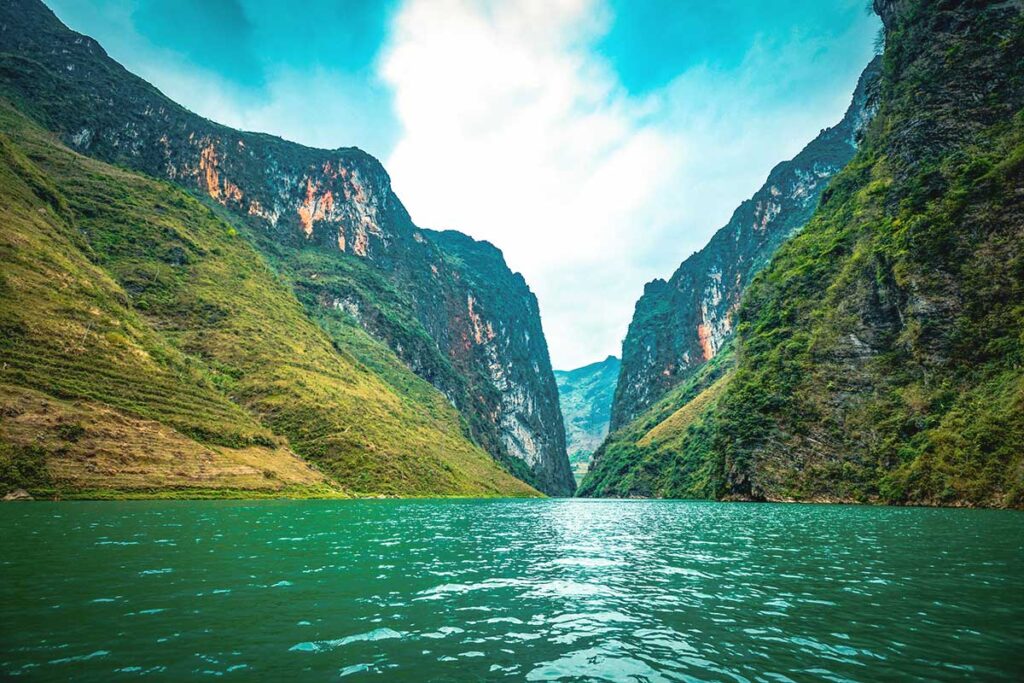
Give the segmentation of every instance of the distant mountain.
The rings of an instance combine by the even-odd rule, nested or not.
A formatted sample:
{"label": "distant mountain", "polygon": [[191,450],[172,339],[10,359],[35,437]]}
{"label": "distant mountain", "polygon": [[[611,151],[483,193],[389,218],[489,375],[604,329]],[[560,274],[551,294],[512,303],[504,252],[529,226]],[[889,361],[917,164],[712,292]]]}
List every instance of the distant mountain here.
{"label": "distant mountain", "polygon": [[[69,30],[38,0],[11,0],[0,4],[0,97],[77,153],[178,185],[203,202],[205,212],[250,244],[262,267],[273,272],[338,355],[384,382],[397,382],[401,399],[371,392],[363,394],[364,410],[347,413],[314,384],[296,381],[286,388],[299,396],[257,417],[275,434],[290,439],[298,454],[318,462],[336,482],[362,492],[442,493],[469,490],[435,478],[416,461],[453,438],[481,446],[502,468],[548,494],[568,495],[574,491],[555,385],[535,298],[520,275],[510,272],[496,247],[464,237],[424,230],[415,225],[391,189],[389,176],[378,161],[356,148],[312,149],[267,135],[236,131],[192,114],[109,58],[94,40]],[[139,314],[159,301],[150,288],[217,255],[200,240],[177,244],[170,228],[165,242],[154,232],[133,267],[155,258],[146,275],[129,274],[127,263],[108,273],[124,292],[126,306]],[[454,406],[462,418],[444,418],[443,437],[399,419],[391,437],[376,417],[385,413],[398,418],[412,402],[438,418],[437,400]],[[299,402],[332,417],[328,426],[285,416]],[[256,316],[239,333],[255,340],[277,323]],[[44,164],[39,171],[62,193],[73,176]],[[98,233],[84,233],[85,259],[101,259],[109,245],[92,243]],[[84,209],[68,199],[70,225],[86,225]],[[159,322],[175,330],[175,340],[184,339],[190,319]],[[192,316],[223,316],[231,312],[208,302]],[[159,220],[169,210],[155,202],[138,220]],[[11,112],[8,125],[24,131],[32,128]],[[408,377],[413,373],[438,390],[433,394]],[[48,160],[67,157],[56,148],[43,154]],[[65,387],[61,396],[79,396]]]}
{"label": "distant mountain", "polygon": [[578,478],[586,472],[593,453],[608,433],[611,405],[620,368],[620,360],[612,355],[603,361],[566,371],[558,370],[554,372],[559,391],[559,398],[566,429],[568,457]]}
{"label": "distant mountain", "polygon": [[[770,262],[747,286],[735,315],[734,334],[665,391],[643,392],[643,387],[660,387],[645,373],[629,385],[618,428],[602,446],[581,489],[582,495],[688,497],[753,500],[794,500],[968,506],[1024,506],[1024,214],[1024,2],[874,0],[886,34],[876,112],[853,159],[828,185],[812,218],[775,253]],[[691,335],[690,328],[676,328],[668,315],[658,333]]]}

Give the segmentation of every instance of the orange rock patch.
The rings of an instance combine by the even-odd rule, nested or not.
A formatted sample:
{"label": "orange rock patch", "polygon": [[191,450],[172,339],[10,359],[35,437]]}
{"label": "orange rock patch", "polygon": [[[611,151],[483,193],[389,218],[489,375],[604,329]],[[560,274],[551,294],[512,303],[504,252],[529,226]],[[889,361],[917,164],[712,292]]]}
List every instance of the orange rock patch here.
{"label": "orange rock patch", "polygon": [[702,354],[705,361],[709,360],[714,357],[715,353],[711,327],[704,323],[702,323],[697,326],[698,339],[702,349]]}
{"label": "orange rock patch", "polygon": [[330,189],[318,194],[319,185],[314,185],[311,179],[306,178],[306,192],[304,200],[297,208],[299,219],[307,238],[312,236],[314,223],[325,219],[334,208],[334,198]]}
{"label": "orange rock patch", "polygon": [[211,142],[200,149],[199,168],[204,180],[207,192],[212,199],[219,200],[221,195],[218,168],[218,160],[215,147]]}

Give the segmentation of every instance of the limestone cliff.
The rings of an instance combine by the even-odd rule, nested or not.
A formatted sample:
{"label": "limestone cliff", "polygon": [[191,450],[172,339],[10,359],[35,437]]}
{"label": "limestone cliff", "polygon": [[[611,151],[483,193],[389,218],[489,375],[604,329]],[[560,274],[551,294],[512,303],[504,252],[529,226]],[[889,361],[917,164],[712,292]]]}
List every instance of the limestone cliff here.
{"label": "limestone cliff", "polygon": [[576,488],[565,453],[566,444],[556,385],[540,320],[537,300],[521,275],[509,270],[500,251],[488,242],[476,241],[456,231],[431,232],[427,235],[442,248],[447,266],[458,275],[449,311],[464,307],[465,313],[448,318],[445,337],[451,350],[452,362],[469,381],[479,406],[499,423],[500,446],[511,456],[526,463],[534,474],[537,487],[546,492],[568,495]]}
{"label": "limestone cliff", "polygon": [[836,126],[824,130],[795,157],[775,167],[760,190],[736,209],[727,225],[720,229],[703,249],[686,259],[668,281],[658,279],[648,283],[638,303],[623,346],[622,366],[612,410],[612,429],[620,428],[656,402],[698,366],[714,357],[734,331],[734,314],[742,294],[752,277],[763,268],[782,243],[807,223],[831,177],[847,164],[875,107],[874,87],[878,80],[879,58],[867,66],[859,81],[846,115]]}
{"label": "limestone cliff", "polygon": [[886,30],[876,112],[853,159],[830,183],[810,221],[781,247],[747,288],[737,310],[734,337],[720,353],[606,441],[580,491],[585,495],[641,495],[759,500],[795,500],[963,506],[1024,506],[1024,201],[1024,3],[1019,0],[875,0]]}
{"label": "limestone cliff", "polygon": [[[439,388],[464,415],[469,433],[507,468],[551,494],[572,492],[556,391],[536,304],[520,277],[513,292],[487,288],[469,267],[443,249],[448,240],[416,227],[392,189],[387,173],[377,160],[356,148],[313,149],[267,135],[237,131],[192,114],[113,61],[94,40],[69,30],[38,0],[13,0],[0,6],[0,91],[80,153],[172,181],[203,197],[223,217],[235,223],[293,284],[312,317],[325,319],[344,315],[390,346],[413,371]],[[500,278],[515,278],[499,257],[492,264]],[[533,343],[521,336],[525,328]]]}

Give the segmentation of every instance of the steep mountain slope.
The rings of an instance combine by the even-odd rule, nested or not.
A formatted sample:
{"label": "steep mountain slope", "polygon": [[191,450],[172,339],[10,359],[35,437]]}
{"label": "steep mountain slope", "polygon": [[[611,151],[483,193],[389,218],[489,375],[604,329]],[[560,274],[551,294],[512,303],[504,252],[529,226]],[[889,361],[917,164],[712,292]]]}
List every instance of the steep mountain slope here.
{"label": "steep mountain slope", "polygon": [[695,368],[714,357],[733,331],[733,316],[741,296],[753,276],[763,268],[781,244],[807,223],[830,179],[851,160],[858,141],[877,104],[875,96],[880,60],[876,57],[861,75],[850,105],[842,120],[836,126],[824,130],[795,157],[774,167],[762,188],[737,208],[728,223],[714,234],[706,247],[686,259],[667,282],[659,279],[648,283],[637,305],[623,345],[622,367],[612,411],[612,430],[622,427],[680,383]]}
{"label": "steep mountain slope", "polygon": [[669,468],[681,475],[666,494],[780,500],[878,501],[914,504],[1024,506],[1024,217],[1024,2],[877,0],[874,6],[884,21],[886,41],[879,109],[853,162],[834,179],[809,225],[783,247],[748,289],[738,314],[735,367],[722,390],[682,424]]}
{"label": "steep mountain slope", "polygon": [[[469,284],[483,282],[468,267],[460,270],[458,254],[445,252],[435,234],[417,228],[391,189],[389,177],[377,160],[355,148],[319,151],[266,135],[239,132],[193,115],[111,60],[94,40],[68,30],[38,0],[13,0],[0,6],[0,91],[77,151],[177,183],[202,197],[249,239],[295,287],[308,312],[317,320],[346,318],[389,346],[410,369],[442,391],[465,417],[471,436],[505,466],[551,494],[568,494],[573,490],[564,449],[564,430],[556,406],[557,392],[532,295],[524,285],[505,292],[492,289],[486,296]],[[512,332],[522,311],[533,311],[534,342]],[[490,363],[496,353],[496,364],[508,368],[524,361],[539,371],[497,376]],[[499,256],[491,266],[502,269],[501,278],[514,278]],[[503,340],[491,339],[489,330],[510,331]],[[502,398],[510,390],[517,398]]]}
{"label": "steep mountain slope", "polygon": [[439,392],[407,370],[388,349],[358,328],[347,331],[366,355],[375,354],[387,371],[375,370],[336,346],[254,248],[208,208],[175,186],[79,156],[0,101],[0,357],[0,486],[63,495],[338,495],[342,493],[529,495],[534,491],[508,474],[460,433],[460,417]]}
{"label": "steep mountain slope", "polygon": [[[477,241],[455,231],[425,232],[441,247],[445,263],[451,271],[459,274],[455,299],[449,308],[459,312],[451,321],[447,338],[453,363],[477,390],[476,400],[484,405],[487,413],[496,415],[505,452],[528,465],[539,487],[550,494],[569,495],[576,489],[566,453],[566,439],[556,391],[529,391],[536,378],[554,378],[546,342],[541,326],[538,303],[522,276],[509,270],[500,251],[489,243]],[[460,313],[464,302],[465,314]]]}
{"label": "steep mountain slope", "polygon": [[610,355],[605,360],[572,370],[564,371],[555,370],[555,376],[559,391],[559,399],[565,425],[569,458],[577,477],[581,477],[587,470],[592,454],[608,434],[611,406],[620,367],[619,359]]}
{"label": "steep mountain slope", "polygon": [[580,484],[578,495],[585,497],[649,498],[708,498],[716,496],[719,477],[711,459],[691,457],[690,452],[707,437],[707,416],[731,379],[735,359],[731,339],[711,360],[699,366],[657,402],[623,427],[609,434],[594,453],[591,466]]}

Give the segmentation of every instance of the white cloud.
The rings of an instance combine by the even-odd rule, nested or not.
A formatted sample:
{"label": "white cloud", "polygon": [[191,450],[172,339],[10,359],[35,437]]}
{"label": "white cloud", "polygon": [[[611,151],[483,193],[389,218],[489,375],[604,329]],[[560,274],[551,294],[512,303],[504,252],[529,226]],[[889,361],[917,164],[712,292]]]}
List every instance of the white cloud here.
{"label": "white cloud", "polygon": [[828,66],[808,57],[827,48],[805,42],[769,49],[754,48],[740,68],[725,74],[701,67],[686,72],[669,85],[642,98],[630,97],[593,46],[613,18],[600,0],[567,0],[514,3],[479,0],[407,0],[395,19],[391,39],[380,61],[381,76],[392,86],[402,134],[387,164],[397,192],[419,225],[456,229],[499,245],[511,267],[522,272],[538,296],[555,367],[573,367],[617,353],[644,281],[669,275],[686,255],[697,249],[763,181],[772,165],[793,155],[823,127],[839,121],[861,65],[846,66],[840,87],[822,88],[821,96],[798,99],[777,96],[792,82],[825,74]]}
{"label": "white cloud", "polygon": [[345,71],[344,65],[283,67],[278,52],[265,59],[264,80],[258,87],[242,85],[138,34],[133,23],[134,0],[50,0],[63,19],[98,38],[115,58],[195,112],[234,127],[272,133],[307,145],[330,148],[355,144],[378,156],[393,150],[385,162],[398,193],[419,225],[456,229],[496,244],[537,293],[555,367],[573,367],[617,353],[645,281],[667,276],[729,218],[732,210],[761,184],[774,164],[792,156],[822,128],[840,120],[860,69],[868,60],[877,20],[865,16],[844,34],[817,40],[793,33],[788,42],[757,41],[739,66],[724,71],[698,64],[665,86],[641,97],[630,95],[595,46],[616,19],[606,0],[402,0],[374,74]]}
{"label": "white cloud", "polygon": [[[383,77],[394,87],[398,118],[405,130],[387,164],[398,193],[421,225],[456,228],[499,245],[512,267],[521,270],[541,300],[548,340],[556,360],[572,363],[615,348],[633,304],[636,276],[620,278],[622,267],[609,267],[643,248],[643,242],[655,236],[644,225],[652,220],[682,160],[682,144],[669,131],[643,123],[650,107],[627,98],[606,66],[587,55],[586,44],[603,30],[606,16],[589,0],[489,4],[455,0],[408,2],[395,21],[393,41],[382,62]],[[595,332],[584,339],[575,334],[585,322]],[[595,307],[596,291],[607,290]]]}

